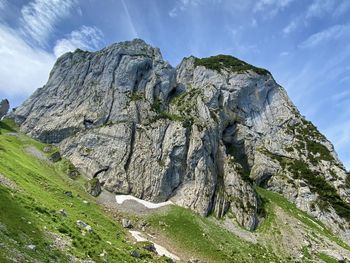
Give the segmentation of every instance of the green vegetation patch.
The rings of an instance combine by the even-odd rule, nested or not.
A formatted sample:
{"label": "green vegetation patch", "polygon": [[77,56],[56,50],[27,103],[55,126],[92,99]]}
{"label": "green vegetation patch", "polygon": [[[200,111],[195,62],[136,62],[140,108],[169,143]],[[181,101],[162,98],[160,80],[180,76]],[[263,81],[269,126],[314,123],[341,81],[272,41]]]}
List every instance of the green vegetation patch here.
{"label": "green vegetation patch", "polygon": [[350,205],[343,201],[338,194],[335,188],[328,183],[323,176],[313,171],[309,168],[308,164],[301,160],[291,159],[286,157],[274,155],[270,154],[271,157],[278,160],[284,170],[289,170],[295,179],[301,179],[307,182],[311,190],[319,195],[319,204],[322,209],[328,209],[330,205],[334,208],[336,212],[339,216],[349,220],[350,218]]}
{"label": "green vegetation patch", "polygon": [[255,72],[260,75],[262,75],[271,74],[265,69],[259,68],[249,64],[232,56],[226,55],[216,55],[218,56],[213,56],[206,58],[195,58],[195,62],[194,63],[195,67],[199,66],[203,66],[209,69],[221,72],[222,69],[225,69],[231,72],[244,72],[250,70],[254,71]]}
{"label": "green vegetation patch", "polygon": [[317,253],[317,257],[322,260],[326,263],[338,263],[339,261],[323,253],[319,253],[318,255]]}
{"label": "green vegetation patch", "polygon": [[204,218],[197,215],[188,209],[172,206],[167,212],[151,215],[148,220],[151,224],[151,226],[164,232],[168,238],[174,240],[179,248],[189,252],[195,257],[202,258],[210,262],[279,262],[279,258],[266,248],[260,245],[247,242],[240,239],[236,236],[216,224],[208,218]]}
{"label": "green vegetation patch", "polygon": [[[46,145],[38,142],[20,133],[14,135],[6,128],[1,128],[0,141],[0,148],[5,150],[0,152],[0,174],[5,176],[16,184],[19,190],[11,190],[0,186],[0,242],[6,246],[0,249],[0,262],[13,262],[14,257],[20,257],[19,262],[71,262],[66,255],[70,254],[82,259],[92,259],[96,262],[102,262],[100,255],[104,250],[108,255],[108,260],[112,262],[142,262],[145,258],[150,262],[159,262],[158,258],[150,258],[150,254],[146,251],[141,251],[142,258],[138,259],[131,256],[131,252],[139,247],[127,242],[125,231],[115,218],[100,207],[90,195],[84,191],[83,186],[86,180],[82,177],[72,180],[67,176],[67,172],[73,168],[68,161],[62,160],[54,164],[38,159],[26,151],[27,146],[33,146],[42,150]],[[62,236],[70,242],[63,252],[54,248],[53,239],[49,237],[51,233]],[[92,232],[85,229],[77,224],[78,219],[91,226]],[[28,245],[36,245],[36,251],[27,248]],[[4,122],[0,122],[0,126],[5,127]]]}
{"label": "green vegetation patch", "polygon": [[287,125],[287,132],[294,134],[298,141],[296,148],[298,151],[302,151],[307,150],[309,154],[308,153],[308,158],[315,166],[321,160],[330,161],[334,161],[334,157],[331,154],[327,147],[320,143],[314,140],[325,141],[326,139],[311,122],[302,119],[302,121],[299,125],[293,126]]}
{"label": "green vegetation patch", "polygon": [[[264,189],[260,187],[256,187],[257,193],[270,204],[274,204],[280,207],[286,212],[293,217],[297,219],[307,226],[314,232],[326,237],[335,242],[339,245],[348,250],[350,250],[350,246],[346,244],[337,237],[322,223],[316,220],[311,216],[297,208],[294,204],[290,202],[284,197],[280,194]],[[263,223],[261,227],[266,228]]]}

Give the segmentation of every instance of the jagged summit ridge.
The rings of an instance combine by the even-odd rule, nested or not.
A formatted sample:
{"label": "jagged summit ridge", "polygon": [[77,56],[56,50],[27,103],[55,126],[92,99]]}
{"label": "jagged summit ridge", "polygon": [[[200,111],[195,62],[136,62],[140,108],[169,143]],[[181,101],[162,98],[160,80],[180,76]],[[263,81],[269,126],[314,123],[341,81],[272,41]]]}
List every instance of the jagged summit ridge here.
{"label": "jagged summit ridge", "polygon": [[232,57],[220,56],[202,60],[193,57],[185,58],[176,69],[163,60],[159,50],[148,45],[140,39],[128,42],[118,43],[96,52],[75,51],[61,56],[56,63],[45,86],[37,90],[24,104],[11,114],[24,132],[47,143],[58,143],[64,156],[68,158],[87,176],[96,176],[106,190],[116,193],[131,194],[147,200],[162,201],[170,199],[203,215],[213,212],[219,217],[232,213],[240,224],[249,229],[254,229],[262,218],[259,212],[261,200],[253,188],[256,184],[281,193],[303,210],[318,218],[349,242],[350,236],[348,214],[350,201],[349,178],[344,167],[338,159],[331,144],[317,130],[312,124],[304,120],[288,97],[284,89],[275,82],[271,74]]}

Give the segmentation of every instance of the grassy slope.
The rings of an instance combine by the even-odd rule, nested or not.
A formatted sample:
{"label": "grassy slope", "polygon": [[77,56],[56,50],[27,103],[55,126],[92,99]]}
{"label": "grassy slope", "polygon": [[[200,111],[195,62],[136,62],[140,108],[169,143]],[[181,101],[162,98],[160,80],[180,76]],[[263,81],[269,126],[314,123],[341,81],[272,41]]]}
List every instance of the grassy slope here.
{"label": "grassy slope", "polygon": [[[43,149],[44,145],[19,133],[12,133],[16,128],[11,128],[12,124],[0,122],[0,173],[15,182],[20,190],[11,190],[0,185],[0,262],[11,262],[9,258],[20,258],[20,261],[27,261],[31,262],[38,259],[44,262],[69,262],[67,252],[80,258],[91,258],[98,262],[102,261],[100,254],[105,250],[108,254],[109,262],[138,262],[129,253],[136,248],[142,252],[143,258],[138,261],[165,262],[160,259],[155,259],[146,251],[128,242],[124,231],[118,223],[100,207],[95,203],[94,199],[83,191],[84,178],[72,181],[66,176],[69,163],[64,160],[55,164],[50,164],[33,156],[26,151],[27,146],[34,146],[38,149]],[[267,242],[254,244],[242,240],[236,236],[215,224],[213,220],[195,215],[190,210],[174,206],[165,213],[154,214],[148,217],[148,221],[153,229],[165,234],[169,241],[185,254],[204,259],[208,262],[281,262],[293,262],[285,256],[283,248],[278,247],[280,230],[278,220],[274,214],[274,207],[279,207],[316,233],[336,242],[345,248],[350,249],[321,224],[298,209],[279,194],[258,188],[257,190],[264,200],[267,218],[259,228],[256,234],[267,237]],[[63,252],[52,247],[52,240],[47,235],[48,231],[71,239],[72,244]],[[82,231],[75,225],[78,218],[92,226],[93,233],[83,235]],[[333,258],[321,253],[316,256],[326,262],[333,262]],[[67,211],[68,217],[61,216],[58,212],[62,207]],[[37,251],[30,251],[26,246],[34,243],[37,247]],[[73,191],[73,198],[67,197],[64,191]],[[83,203],[86,199],[90,204]],[[309,254],[306,248],[305,255]]]}
{"label": "grassy slope", "polygon": [[[140,249],[144,259],[135,259],[129,255],[136,247],[127,242],[123,228],[112,217],[104,212],[89,195],[85,193],[81,186],[81,182],[69,179],[65,172],[67,162],[63,161],[53,164],[40,160],[25,151],[26,147],[31,146],[41,149],[45,146],[21,134],[13,134],[14,129],[10,122],[0,122],[0,173],[15,182],[20,190],[11,190],[0,185],[0,241],[3,245],[0,250],[0,262],[11,262],[16,257],[22,262],[28,261],[32,262],[36,259],[46,262],[69,262],[67,254],[52,247],[52,241],[47,236],[49,232],[59,234],[67,239],[71,239],[72,244],[66,248],[69,253],[83,259],[93,258],[97,263],[102,261],[100,254],[105,250],[108,254],[109,262],[143,262],[146,257],[150,261],[158,261],[150,258],[150,253]],[[75,220],[82,220],[93,228],[93,233],[84,233],[77,225]],[[37,251],[31,251],[26,247],[31,244],[37,245]],[[67,211],[68,217],[62,216],[58,211],[63,208]],[[68,197],[65,192],[70,190],[73,194],[73,198]],[[88,204],[84,203],[84,199],[90,202]]]}
{"label": "grassy slope", "polygon": [[[280,207],[290,215],[294,217],[310,229],[316,233],[320,235],[328,238],[328,239],[333,241],[345,249],[350,250],[350,246],[346,244],[338,238],[323,224],[299,209],[280,194],[261,188],[257,188],[257,191],[262,198],[267,202],[267,210],[271,213],[272,206],[276,205]],[[267,222],[264,224],[272,224]],[[263,225],[262,227],[267,227]],[[270,218],[271,221],[271,215]]]}
{"label": "grassy slope", "polygon": [[[287,249],[282,241],[282,235],[288,235],[287,227],[275,214],[275,208],[279,207],[291,217],[296,219],[300,224],[306,228],[308,233],[316,238],[326,238],[335,242],[344,248],[350,251],[350,247],[339,239],[328,230],[324,225],[300,210],[293,204],[279,194],[260,188],[256,189],[262,197],[264,201],[267,214],[266,220],[260,225],[256,233],[259,241],[257,245],[244,241],[216,224],[209,218],[203,218],[196,215],[190,210],[174,206],[166,213],[160,213],[151,215],[148,219],[154,229],[164,233],[168,239],[173,240],[175,245],[180,249],[186,251],[198,258],[201,258],[209,262],[295,262],[295,258],[291,257],[288,253],[288,249],[296,250],[296,247]],[[321,262],[334,262],[334,259],[324,254],[311,254],[307,247],[302,247],[300,253],[304,254],[303,262],[314,262],[321,259]]]}
{"label": "grassy slope", "polygon": [[152,226],[166,233],[166,236],[175,241],[176,246],[183,250],[188,251],[196,257],[205,259],[209,262],[278,262],[278,258],[269,250],[259,245],[255,245],[240,239],[231,233],[217,225],[209,219],[197,216],[188,209],[173,206],[166,214],[155,214],[149,217],[149,221]]}

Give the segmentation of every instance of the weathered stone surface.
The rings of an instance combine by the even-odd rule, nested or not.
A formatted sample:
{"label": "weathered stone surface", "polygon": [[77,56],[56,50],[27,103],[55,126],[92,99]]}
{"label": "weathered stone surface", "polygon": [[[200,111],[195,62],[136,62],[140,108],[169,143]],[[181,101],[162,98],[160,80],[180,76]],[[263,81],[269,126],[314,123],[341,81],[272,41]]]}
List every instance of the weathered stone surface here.
{"label": "weathered stone surface", "polygon": [[78,227],[84,230],[85,230],[90,233],[94,231],[93,230],[91,226],[84,222],[80,220],[77,220],[76,223]]}
{"label": "weathered stone surface", "polygon": [[8,113],[10,105],[9,106],[9,101],[6,99],[5,99],[1,101],[0,104],[0,120]]}
{"label": "weathered stone surface", "polygon": [[248,229],[254,229],[259,222],[259,198],[252,185],[259,185],[282,194],[301,209],[318,218],[350,244],[350,230],[349,221],[344,212],[349,211],[350,198],[349,179],[344,167],[338,159],[330,142],[320,134],[314,126],[303,118],[289,99],[284,89],[276,83],[270,73],[252,67],[237,71],[220,64],[220,69],[201,66],[195,57],[185,58],[176,70],[163,60],[158,49],[150,47],[140,39],[113,45],[95,53],[79,51],[65,54],[58,59],[45,86],[39,89],[20,107],[9,115],[21,126],[22,131],[47,143],[58,143],[62,154],[66,157],[83,173],[97,179],[106,190],[119,194],[132,194],[137,197],[156,202],[170,199],[177,204],[188,207],[202,215],[213,212],[219,217],[232,212],[240,224]]}
{"label": "weathered stone surface", "polygon": [[61,159],[61,155],[59,151],[57,151],[55,152],[51,154],[50,153],[49,160],[55,163],[56,162],[60,161]]}
{"label": "weathered stone surface", "polygon": [[102,190],[101,185],[98,179],[96,178],[94,178],[90,180],[85,184],[85,188],[88,193],[93,196],[96,197],[100,194]]}
{"label": "weathered stone surface", "polygon": [[133,227],[131,221],[129,219],[123,218],[122,221],[122,226],[125,228],[132,228]]}

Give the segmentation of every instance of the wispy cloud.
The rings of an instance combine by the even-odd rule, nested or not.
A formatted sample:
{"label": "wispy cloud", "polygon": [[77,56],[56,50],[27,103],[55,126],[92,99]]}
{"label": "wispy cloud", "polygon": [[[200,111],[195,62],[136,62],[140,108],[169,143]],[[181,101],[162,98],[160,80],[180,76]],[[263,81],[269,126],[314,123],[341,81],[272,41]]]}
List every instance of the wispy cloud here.
{"label": "wispy cloud", "polygon": [[284,57],[289,55],[290,53],[288,51],[284,51],[280,53],[280,57]]}
{"label": "wispy cloud", "polygon": [[314,0],[312,4],[309,7],[306,14],[306,18],[318,17],[322,17],[325,14],[330,12],[334,9],[336,2],[335,0]]}
{"label": "wispy cloud", "polygon": [[133,20],[130,14],[127,4],[126,5],[125,0],[121,0],[126,16],[126,17],[128,21],[127,21],[129,25],[131,33],[133,38],[137,38],[139,37],[135,26],[133,22]]}
{"label": "wispy cloud", "polygon": [[83,26],[78,30],[72,31],[67,38],[61,39],[56,42],[54,49],[54,53],[56,57],[58,57],[66,52],[73,51],[78,48],[86,50],[95,50],[101,47],[103,43],[103,34],[101,30],[96,27]]}
{"label": "wispy cloud", "polygon": [[202,2],[199,0],[177,0],[174,8],[169,12],[169,16],[172,17],[176,17],[179,13],[184,11],[188,8],[192,6],[197,6]]}
{"label": "wispy cloud", "polygon": [[283,10],[289,6],[294,0],[259,0],[255,5],[253,9],[253,12],[259,12],[264,11],[264,12],[268,11],[268,13],[270,16],[274,16],[275,15],[279,12]]}
{"label": "wispy cloud", "polygon": [[324,42],[331,40],[336,40],[344,36],[350,35],[350,26],[348,25],[335,25],[324,30],[311,35],[303,42],[298,46],[301,48],[311,48],[316,46]]}
{"label": "wispy cloud", "polygon": [[72,8],[75,4],[77,0],[35,0],[22,7],[21,12],[22,16],[21,19],[21,29],[22,33],[32,41],[39,45],[43,47],[46,46],[47,41],[53,31],[56,24],[62,19],[68,16]]}
{"label": "wispy cloud", "polygon": [[0,92],[2,96],[28,96],[37,88],[43,85],[47,79],[50,70],[54,64],[55,58],[52,54],[46,52],[40,49],[34,49],[25,42],[17,32],[5,26],[0,24]]}
{"label": "wispy cloud", "polygon": [[299,22],[299,20],[297,19],[295,19],[291,21],[287,26],[283,28],[283,33],[287,35],[288,34],[289,34],[297,29]]}
{"label": "wispy cloud", "polygon": [[6,9],[5,8],[7,4],[7,0],[0,0],[0,10]]}
{"label": "wispy cloud", "polygon": [[336,6],[336,7],[333,13],[333,16],[336,17],[346,14],[347,14],[347,13],[350,9],[350,1],[346,0],[343,0],[343,2]]}

